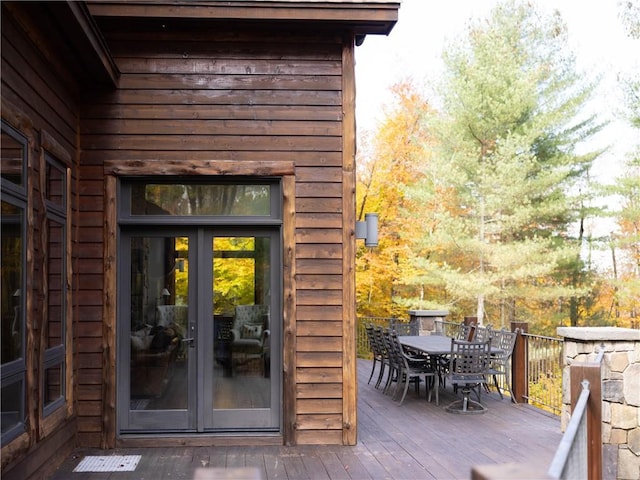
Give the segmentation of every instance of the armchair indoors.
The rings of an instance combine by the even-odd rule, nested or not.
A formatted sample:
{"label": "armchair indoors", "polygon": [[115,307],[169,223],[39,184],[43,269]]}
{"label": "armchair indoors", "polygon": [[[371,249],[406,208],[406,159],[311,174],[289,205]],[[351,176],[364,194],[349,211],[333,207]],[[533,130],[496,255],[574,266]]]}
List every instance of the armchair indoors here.
{"label": "armchair indoors", "polygon": [[232,366],[243,364],[255,359],[261,360],[264,377],[269,375],[270,354],[269,351],[269,338],[270,334],[267,305],[238,305],[235,309],[235,315],[231,332],[231,360]]}
{"label": "armchair indoors", "polygon": [[184,336],[187,328],[188,314],[188,305],[160,305],[156,307],[157,321],[157,326],[167,327],[177,325],[181,331],[179,333]]}

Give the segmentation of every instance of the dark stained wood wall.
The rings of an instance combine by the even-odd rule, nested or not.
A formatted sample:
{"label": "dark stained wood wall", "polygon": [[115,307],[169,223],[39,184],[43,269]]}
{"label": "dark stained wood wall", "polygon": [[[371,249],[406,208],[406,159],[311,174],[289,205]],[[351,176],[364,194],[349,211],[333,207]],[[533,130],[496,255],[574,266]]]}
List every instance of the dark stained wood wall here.
{"label": "dark stained wood wall", "polygon": [[[45,275],[46,239],[43,227],[45,219],[44,196],[41,188],[43,171],[41,163],[45,149],[71,169],[72,199],[69,221],[71,229],[73,246],[78,244],[73,234],[77,226],[76,198],[77,174],[76,164],[79,109],[76,96],[77,86],[71,79],[59,73],[65,70],[62,50],[56,51],[54,42],[49,42],[41,30],[45,17],[36,20],[20,7],[2,2],[2,77],[2,118],[27,137],[29,141],[27,239],[27,328],[25,360],[27,368],[27,407],[27,433],[2,448],[2,478],[26,478],[38,471],[43,476],[70,452],[75,445],[75,412],[73,408],[74,391],[71,373],[67,379],[67,404],[47,417],[42,416],[42,367],[46,338],[46,279]],[[67,339],[69,369],[74,368],[71,359],[73,347],[69,333]],[[77,257],[72,257],[70,266],[77,269]],[[29,460],[16,465],[29,452]],[[74,310],[76,297],[68,308]]]}
{"label": "dark stained wood wall", "polygon": [[116,172],[119,166],[143,165],[147,173],[162,173],[167,163],[214,161],[295,163],[295,269],[296,273],[295,310],[295,386],[285,403],[296,407],[285,420],[294,422],[295,438],[287,440],[298,443],[342,443],[343,439],[343,237],[343,105],[342,84],[343,40],[341,36],[307,36],[283,33],[256,36],[240,32],[219,32],[183,35],[179,33],[107,34],[108,42],[122,75],[119,90],[100,95],[83,110],[81,123],[80,224],[80,235],[83,279],[78,331],[79,367],[79,433],[82,445],[108,445],[114,419],[101,416],[110,410],[113,396],[104,396],[105,370],[112,360],[102,358],[115,318],[105,319],[112,326],[101,326],[103,297],[103,252],[106,179],[102,168]]}

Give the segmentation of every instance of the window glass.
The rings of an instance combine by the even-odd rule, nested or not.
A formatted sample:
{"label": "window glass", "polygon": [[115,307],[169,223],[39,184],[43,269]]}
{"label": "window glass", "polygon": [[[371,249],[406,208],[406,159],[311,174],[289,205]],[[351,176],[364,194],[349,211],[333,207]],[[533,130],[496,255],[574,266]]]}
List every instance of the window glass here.
{"label": "window glass", "polygon": [[46,187],[45,196],[48,201],[61,208],[64,208],[66,204],[66,182],[65,169],[56,163],[55,160],[48,155],[46,155],[47,160],[46,165]]}
{"label": "window glass", "polygon": [[20,379],[11,383],[4,381],[1,388],[0,398],[1,420],[0,424],[2,436],[24,422],[24,382]]}
{"label": "window glass", "polygon": [[67,246],[67,222],[66,213],[67,195],[66,168],[47,152],[45,152],[45,195],[47,243],[45,252],[46,278],[46,298],[47,306],[45,331],[46,335],[46,345],[44,355],[44,375],[42,387],[42,408],[45,416],[64,405],[65,365],[65,336],[67,316],[66,309],[66,268],[68,255]]}
{"label": "window glass", "polygon": [[47,348],[64,344],[64,274],[65,270],[64,266],[65,262],[65,232],[64,225],[51,217],[48,221],[47,273],[48,277],[47,293],[48,297]]}
{"label": "window glass", "polygon": [[1,160],[0,169],[1,177],[19,186],[24,186],[24,170],[26,147],[26,142],[20,139],[20,136],[16,134],[7,126],[3,123],[1,138]]}
{"label": "window glass", "polygon": [[131,215],[199,216],[270,216],[271,210],[270,185],[244,184],[201,184],[163,184],[146,183],[133,185],[131,196]]}
{"label": "window glass", "polygon": [[44,377],[44,409],[63,397],[63,388],[64,382],[62,365],[56,365],[46,369]]}
{"label": "window glass", "polygon": [[23,256],[24,241],[23,234],[24,230],[23,226],[25,215],[24,209],[2,200],[0,216],[2,228],[1,233],[1,302],[2,322],[1,329],[1,350],[2,364],[8,363],[23,357],[23,337],[24,301],[22,289],[23,273]]}

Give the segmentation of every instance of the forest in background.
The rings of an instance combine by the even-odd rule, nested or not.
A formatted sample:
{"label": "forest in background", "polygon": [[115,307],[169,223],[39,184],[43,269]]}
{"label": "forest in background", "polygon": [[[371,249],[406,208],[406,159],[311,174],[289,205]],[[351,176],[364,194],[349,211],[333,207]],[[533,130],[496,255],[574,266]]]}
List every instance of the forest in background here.
{"label": "forest in background", "polygon": [[[596,114],[584,113],[598,81],[576,67],[575,56],[568,47],[567,28],[560,14],[545,15],[530,2],[506,1],[497,5],[488,18],[471,22],[465,35],[449,43],[442,52],[446,69],[434,99],[409,80],[393,87],[394,102],[376,131],[359,136],[357,202],[358,221],[371,211],[379,214],[379,246],[371,249],[358,244],[356,283],[359,316],[406,317],[409,309],[449,309],[449,319],[459,321],[465,316],[477,316],[480,322],[499,328],[514,320],[530,322],[530,332],[553,336],[557,326],[638,326],[640,311],[640,139],[621,160],[625,170],[612,186],[595,183],[589,175],[593,163],[604,150],[584,151],[584,145],[605,126]],[[640,75],[619,78],[626,121],[640,133]],[[630,37],[640,39],[640,1],[620,2],[620,15]],[[585,225],[603,218],[615,223],[615,235],[596,238]],[[605,267],[594,260],[604,255],[611,259]]]}

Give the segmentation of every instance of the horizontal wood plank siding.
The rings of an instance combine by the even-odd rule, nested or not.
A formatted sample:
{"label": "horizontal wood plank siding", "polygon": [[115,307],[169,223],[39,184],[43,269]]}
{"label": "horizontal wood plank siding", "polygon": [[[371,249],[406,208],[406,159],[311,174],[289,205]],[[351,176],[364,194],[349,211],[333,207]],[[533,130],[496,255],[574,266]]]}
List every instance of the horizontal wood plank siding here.
{"label": "horizontal wood plank siding", "polygon": [[[50,264],[45,197],[45,152],[71,170],[63,175],[70,186],[69,206],[66,211],[69,238],[65,249],[71,249],[71,256],[63,261],[68,272],[78,269],[77,154],[77,143],[79,108],[74,92],[77,85],[61,79],[53,70],[49,61],[64,64],[64,52],[54,52],[53,56],[45,58],[40,48],[46,40],[20,2],[2,2],[1,49],[1,69],[2,119],[27,138],[28,144],[26,207],[26,237],[23,243],[27,253],[25,274],[27,284],[25,321],[24,332],[27,347],[23,352],[25,364],[25,433],[2,447],[2,477],[12,478],[45,477],[51,474],[54,466],[75,447],[76,429],[75,390],[72,378],[79,372],[73,363],[72,324],[68,323],[64,366],[68,375],[63,379],[66,403],[47,415],[43,415],[44,389],[44,361],[50,327],[58,332],[60,327],[46,324],[51,292],[49,280]],[[66,296],[68,312],[75,312],[79,306],[80,298],[75,294],[78,284],[73,280],[70,295]],[[60,296],[59,289],[54,295]]]}
{"label": "horizontal wood plank siding", "polygon": [[[83,203],[81,214],[88,229],[83,233],[83,253],[87,255],[86,273],[93,279],[82,294],[87,308],[104,300],[93,287],[100,288],[100,280],[94,277],[102,250],[104,203],[93,197],[103,195],[105,171],[124,175],[132,161],[176,165],[213,161],[294,163],[295,172],[295,346],[295,385],[286,392],[295,401],[285,401],[285,405],[295,405],[293,436],[289,443],[342,443],[342,405],[343,237],[343,173],[342,37],[251,34],[247,32],[231,33],[160,34],[159,38],[138,33],[108,35],[107,40],[122,75],[118,90],[96,96],[83,110],[81,126]],[[100,321],[99,311],[90,311],[86,322],[81,316],[82,348],[79,355],[82,368],[93,375],[84,376],[79,387],[83,400],[81,427],[86,439],[101,428],[95,387],[101,376],[99,331],[90,323]]]}

